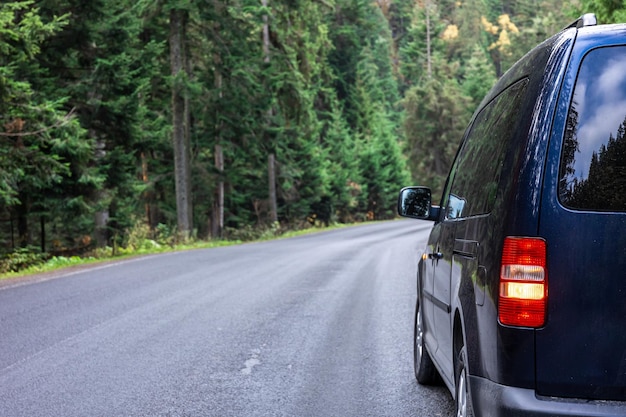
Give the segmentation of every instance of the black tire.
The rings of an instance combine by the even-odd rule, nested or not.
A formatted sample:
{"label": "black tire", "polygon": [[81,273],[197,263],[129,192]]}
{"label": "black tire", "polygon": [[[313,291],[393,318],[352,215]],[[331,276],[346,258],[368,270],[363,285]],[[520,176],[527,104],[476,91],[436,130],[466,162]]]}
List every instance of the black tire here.
{"label": "black tire", "polygon": [[423,323],[421,315],[419,300],[416,305],[414,332],[414,370],[416,379],[420,384],[429,385],[439,382],[439,375],[425,346],[423,336]]}
{"label": "black tire", "polygon": [[468,383],[468,375],[466,365],[466,357],[465,348],[462,347],[458,355],[456,367],[455,382],[456,380],[456,396],[455,394],[456,402],[456,417],[474,417],[473,408]]}

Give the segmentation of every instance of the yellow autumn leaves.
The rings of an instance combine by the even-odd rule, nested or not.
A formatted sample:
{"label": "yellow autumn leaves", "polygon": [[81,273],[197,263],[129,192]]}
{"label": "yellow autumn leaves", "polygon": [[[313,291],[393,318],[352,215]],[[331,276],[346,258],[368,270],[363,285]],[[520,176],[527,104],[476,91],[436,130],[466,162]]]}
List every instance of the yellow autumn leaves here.
{"label": "yellow autumn leaves", "polygon": [[[484,30],[489,34],[497,38],[490,44],[488,48],[490,51],[495,49],[504,54],[509,54],[508,48],[511,46],[510,34],[518,34],[519,30],[515,24],[511,20],[509,14],[503,14],[498,17],[496,25],[492,23],[485,17],[481,15],[481,24]],[[451,41],[459,37],[459,30],[457,25],[452,24],[447,26],[441,34],[441,38],[445,41]]]}
{"label": "yellow autumn leaves", "polygon": [[515,24],[511,21],[508,14],[503,14],[498,17],[497,21],[497,25],[490,23],[483,15],[481,18],[481,23],[484,29],[493,36],[498,36],[497,40],[490,45],[488,49],[490,50],[497,49],[503,53],[507,53],[507,49],[511,44],[509,33],[519,34],[519,31]]}
{"label": "yellow autumn leaves", "polygon": [[457,25],[452,24],[447,26],[441,35],[442,39],[446,41],[450,41],[455,39],[459,36],[459,31]]}

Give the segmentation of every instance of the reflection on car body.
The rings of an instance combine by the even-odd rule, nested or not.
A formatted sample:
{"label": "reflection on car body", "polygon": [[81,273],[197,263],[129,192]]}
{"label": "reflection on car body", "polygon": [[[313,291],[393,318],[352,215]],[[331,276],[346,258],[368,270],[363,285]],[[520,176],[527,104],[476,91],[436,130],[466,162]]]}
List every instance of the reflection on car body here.
{"label": "reflection on car body", "polygon": [[464,207],[466,202],[466,200],[457,196],[453,194],[450,194],[448,206],[446,215],[448,219],[460,218],[463,212]]}

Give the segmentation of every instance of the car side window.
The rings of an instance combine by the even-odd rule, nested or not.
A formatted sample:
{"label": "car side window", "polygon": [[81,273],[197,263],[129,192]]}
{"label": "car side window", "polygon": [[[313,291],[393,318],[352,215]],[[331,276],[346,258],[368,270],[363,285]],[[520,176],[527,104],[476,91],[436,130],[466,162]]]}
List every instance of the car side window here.
{"label": "car side window", "polygon": [[494,205],[505,155],[518,123],[518,112],[526,92],[529,80],[525,79],[515,83],[501,93],[478,113],[453,165],[453,175],[450,179],[452,186],[445,192],[449,194],[444,197],[446,219],[455,219],[489,213]]}
{"label": "car side window", "polygon": [[600,48],[593,50],[584,58],[578,74],[569,111],[561,155],[559,174],[559,197],[562,204],[569,208],[581,210],[626,212],[626,70],[626,46]]}

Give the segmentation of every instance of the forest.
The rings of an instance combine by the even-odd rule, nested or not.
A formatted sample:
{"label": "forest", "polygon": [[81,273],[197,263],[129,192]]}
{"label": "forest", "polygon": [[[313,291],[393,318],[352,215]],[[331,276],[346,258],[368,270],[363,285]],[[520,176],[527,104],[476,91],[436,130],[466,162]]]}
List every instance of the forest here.
{"label": "forest", "polygon": [[188,240],[253,239],[263,233],[322,225],[394,218],[398,189],[409,184],[427,185],[439,192],[468,120],[486,92],[503,72],[535,45],[563,28],[584,12],[595,12],[600,23],[626,22],[626,0],[581,0],[576,2],[523,0],[25,0],[1,2],[0,16],[0,273],[16,267],[16,255],[42,260],[53,256],[84,255],[131,246],[142,240],[170,244]]}

